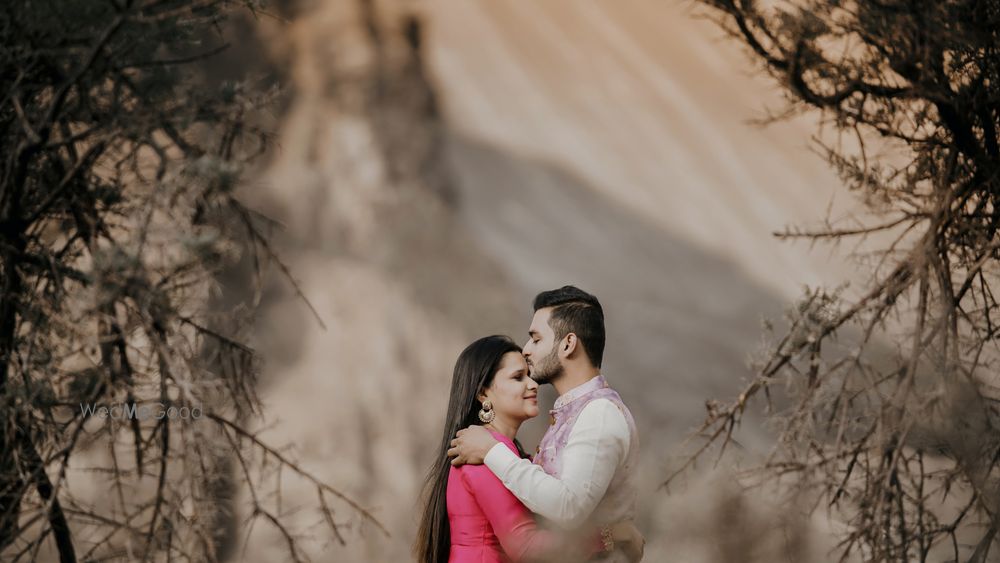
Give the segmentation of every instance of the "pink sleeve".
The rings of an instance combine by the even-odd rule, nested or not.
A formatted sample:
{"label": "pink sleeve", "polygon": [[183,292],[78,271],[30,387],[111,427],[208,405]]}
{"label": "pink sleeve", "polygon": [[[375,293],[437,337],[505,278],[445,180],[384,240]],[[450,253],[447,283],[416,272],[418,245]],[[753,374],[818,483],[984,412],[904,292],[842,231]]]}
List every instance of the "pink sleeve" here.
{"label": "pink sleeve", "polygon": [[[543,559],[561,547],[557,537],[553,532],[538,529],[532,514],[503,484],[485,465],[464,465],[460,473],[465,487],[471,492],[490,523],[504,551],[513,563]],[[590,555],[600,550],[600,536],[597,535],[586,542],[590,545]]]}

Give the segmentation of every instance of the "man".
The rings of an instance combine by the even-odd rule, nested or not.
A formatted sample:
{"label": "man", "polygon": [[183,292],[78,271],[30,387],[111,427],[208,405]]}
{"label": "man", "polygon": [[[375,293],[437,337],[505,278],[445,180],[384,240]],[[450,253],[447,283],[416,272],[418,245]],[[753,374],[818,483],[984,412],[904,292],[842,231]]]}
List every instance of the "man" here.
{"label": "man", "polygon": [[[448,452],[453,464],[485,464],[529,509],[561,529],[574,530],[607,525],[634,518],[636,511],[636,475],[638,455],[638,438],[633,418],[616,391],[611,389],[600,371],[605,343],[604,313],[596,297],[572,285],[538,294],[534,302],[534,315],[523,351],[532,378],[540,384],[551,383],[559,394],[550,415],[550,425],[542,439],[533,462],[519,457],[494,439],[483,427],[475,426],[459,431]],[[615,550],[605,561],[624,562],[641,556],[641,544],[639,554]]]}

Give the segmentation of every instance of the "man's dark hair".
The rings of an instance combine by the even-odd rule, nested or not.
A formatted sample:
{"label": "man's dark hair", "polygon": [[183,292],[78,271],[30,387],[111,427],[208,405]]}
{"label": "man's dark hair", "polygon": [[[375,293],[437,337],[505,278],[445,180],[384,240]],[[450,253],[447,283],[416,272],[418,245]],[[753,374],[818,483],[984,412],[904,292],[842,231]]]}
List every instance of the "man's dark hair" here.
{"label": "man's dark hair", "polygon": [[534,299],[534,311],[549,307],[553,308],[549,322],[554,332],[557,343],[569,333],[575,333],[583,345],[584,350],[593,365],[599,368],[602,362],[605,343],[605,332],[603,308],[596,297],[574,286],[568,285],[560,288],[540,293]]}

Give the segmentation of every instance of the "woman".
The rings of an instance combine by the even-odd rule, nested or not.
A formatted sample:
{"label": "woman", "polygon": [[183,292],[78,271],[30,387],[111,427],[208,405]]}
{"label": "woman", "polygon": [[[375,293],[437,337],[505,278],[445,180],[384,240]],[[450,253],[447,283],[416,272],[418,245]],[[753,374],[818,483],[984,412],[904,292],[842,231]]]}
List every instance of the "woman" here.
{"label": "woman", "polygon": [[445,426],[437,457],[426,482],[426,502],[415,547],[419,563],[500,563],[545,560],[556,554],[564,556],[575,549],[582,552],[574,560],[585,559],[610,547],[615,542],[642,542],[641,537],[630,522],[594,531],[582,542],[547,531],[537,529],[532,514],[502,483],[488,468],[482,465],[453,467],[446,454],[451,440],[458,430],[474,424],[484,424],[499,441],[526,458],[515,436],[521,424],[539,413],[537,398],[538,384],[530,378],[519,346],[506,336],[490,336],[473,342],[460,355],[455,365]]}

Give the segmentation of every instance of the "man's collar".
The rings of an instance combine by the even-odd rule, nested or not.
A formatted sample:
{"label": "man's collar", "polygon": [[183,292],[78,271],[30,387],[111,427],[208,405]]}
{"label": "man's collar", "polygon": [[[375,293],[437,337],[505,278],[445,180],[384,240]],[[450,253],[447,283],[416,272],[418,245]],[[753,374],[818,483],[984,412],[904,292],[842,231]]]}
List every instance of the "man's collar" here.
{"label": "man's collar", "polygon": [[571,389],[557,398],[554,403],[553,410],[557,410],[565,406],[571,402],[595,390],[609,386],[603,375],[598,375],[584,383],[577,386]]}

